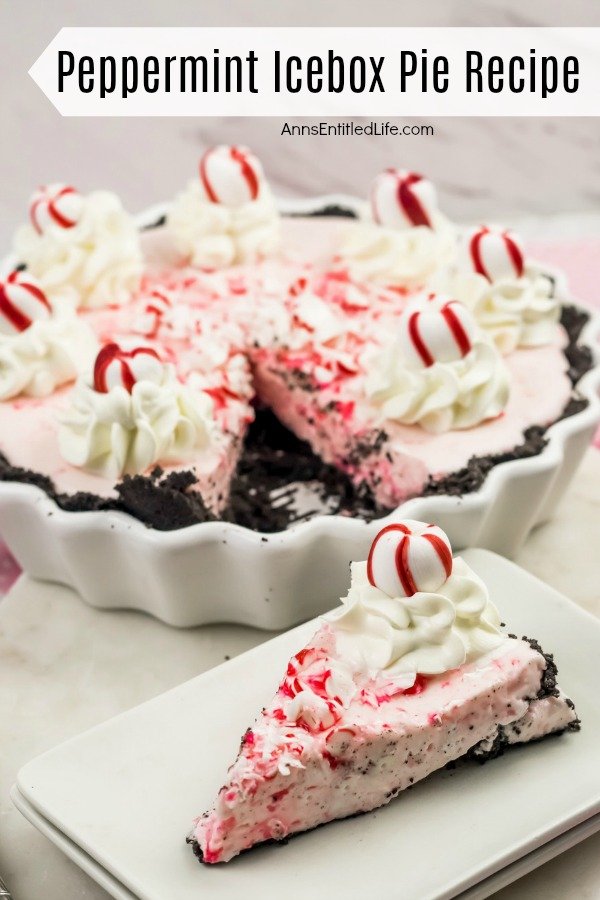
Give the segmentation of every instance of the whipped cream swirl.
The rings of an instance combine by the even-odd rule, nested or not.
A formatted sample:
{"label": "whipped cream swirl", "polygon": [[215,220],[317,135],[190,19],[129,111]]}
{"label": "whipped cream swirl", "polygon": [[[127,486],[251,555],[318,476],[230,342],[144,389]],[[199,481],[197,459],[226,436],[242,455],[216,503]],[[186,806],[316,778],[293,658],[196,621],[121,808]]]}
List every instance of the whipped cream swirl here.
{"label": "whipped cream swirl", "polygon": [[354,279],[374,282],[386,286],[416,288],[425,285],[437,270],[450,264],[455,257],[457,242],[456,231],[446,218],[437,212],[433,218],[433,228],[422,225],[397,230],[370,222],[363,222],[352,225],[344,231],[338,251],[339,255]]}
{"label": "whipped cream swirl", "polygon": [[159,382],[146,379],[135,382],[130,392],[118,383],[105,393],[94,390],[85,380],[80,379],[73,390],[69,406],[61,416],[58,434],[60,453],[70,464],[113,480],[125,474],[143,473],[154,464],[178,463],[187,459],[197,451],[208,448],[216,438],[213,417],[213,402],[206,393],[191,391],[177,380],[173,367],[165,365]]}
{"label": "whipped cream swirl", "polygon": [[167,222],[178,250],[195,266],[209,268],[222,268],[236,264],[256,261],[272,255],[278,248],[281,240],[279,215],[268,185],[262,184],[258,198],[234,207],[208,201],[200,181],[192,181],[184,192],[176,198],[168,214]]}
{"label": "whipped cream swirl", "polygon": [[470,428],[488,419],[497,417],[505,407],[509,394],[509,381],[508,374],[493,346],[482,341],[476,344],[466,358],[447,363],[435,363],[426,369],[414,370],[408,368],[400,356],[395,344],[364,354],[363,363],[368,373],[365,380],[366,393],[370,401],[377,409],[382,420],[394,420],[404,424],[417,424],[430,433],[442,433],[449,430]]}
{"label": "whipped cream swirl", "polygon": [[79,307],[97,307],[125,304],[139,285],[142,268],[142,256],[138,231],[132,219],[124,210],[118,197],[110,192],[96,191],[83,198],[79,219],[69,228],[50,225],[41,231],[29,224],[19,229],[15,237],[15,252],[19,260],[24,262],[54,302],[56,294],[72,294]]}
{"label": "whipped cream swirl", "polygon": [[504,277],[492,282],[476,272],[453,271],[449,274],[439,273],[431,282],[434,287],[449,292],[472,311],[478,323],[491,338],[500,352],[505,355],[520,347],[535,347],[549,343],[556,337],[556,327],[560,314],[560,301],[555,292],[555,287],[551,279],[540,271],[528,266],[521,277]]}
{"label": "whipped cream swirl", "polygon": [[410,425],[417,424],[431,433],[440,433],[453,429],[466,429],[500,414],[508,401],[509,391],[508,372],[497,350],[466,307],[441,295],[417,295],[410,301],[397,321],[397,335],[384,331],[379,336],[379,344],[366,350],[362,355],[361,364],[365,372],[365,392],[371,404],[378,410],[380,418]]}
{"label": "whipped cream swirl", "polygon": [[505,638],[499,629],[500,621],[498,613],[490,600],[486,586],[461,557],[453,560],[452,572],[437,592],[418,592],[408,597],[392,597],[369,582],[366,562],[351,563],[351,586],[342,607],[325,616],[335,633],[337,653],[356,670],[365,669],[374,673],[384,670],[390,676],[410,674],[434,675],[443,673],[474,660],[498,647]]}
{"label": "whipped cream swirl", "polygon": [[65,314],[35,321],[25,330],[17,334],[7,336],[0,334],[0,402],[22,395],[34,397],[44,397],[53,393],[56,388],[75,379],[88,367],[96,352],[97,342],[92,330],[73,315]]}

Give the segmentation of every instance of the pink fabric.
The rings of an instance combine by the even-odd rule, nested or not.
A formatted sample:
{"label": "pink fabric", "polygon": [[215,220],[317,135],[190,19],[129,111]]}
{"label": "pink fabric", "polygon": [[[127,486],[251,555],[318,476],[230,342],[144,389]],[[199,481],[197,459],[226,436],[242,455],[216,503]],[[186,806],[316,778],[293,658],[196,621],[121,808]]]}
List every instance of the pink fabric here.
{"label": "pink fabric", "polygon": [[[527,243],[527,253],[540,261],[565,270],[574,296],[591,305],[600,307],[600,238],[590,238],[582,240],[540,241]],[[18,565],[0,539],[0,596],[9,590],[20,573]],[[600,449],[600,428],[596,435],[594,443]]]}
{"label": "pink fabric", "polygon": [[600,237],[581,240],[543,241],[527,243],[527,254],[540,261],[545,262],[555,267],[564,269],[567,273],[570,287],[574,296],[591,305],[600,307]]}
{"label": "pink fabric", "polygon": [[[600,238],[590,238],[582,240],[573,240],[528,242],[526,252],[537,260],[565,270],[567,274],[571,290],[574,296],[593,306],[600,308]],[[600,449],[600,427],[594,439],[594,445]]]}
{"label": "pink fabric", "polygon": [[20,574],[20,569],[17,563],[11,555],[7,548],[0,539],[0,597],[10,589]]}

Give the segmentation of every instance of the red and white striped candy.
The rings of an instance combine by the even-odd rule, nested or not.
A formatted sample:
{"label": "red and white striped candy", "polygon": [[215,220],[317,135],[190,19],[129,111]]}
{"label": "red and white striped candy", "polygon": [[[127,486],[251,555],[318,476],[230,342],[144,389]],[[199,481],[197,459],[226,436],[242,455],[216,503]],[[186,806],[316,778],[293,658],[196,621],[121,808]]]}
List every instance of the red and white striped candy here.
{"label": "red and white striped candy", "polygon": [[399,319],[399,343],[402,354],[408,362],[419,367],[428,367],[436,363],[449,363],[463,358],[471,351],[474,336],[477,329],[476,323],[470,311],[460,302],[430,295],[427,301],[409,305]]}
{"label": "red and white striped candy", "polygon": [[452,572],[452,551],[448,537],[439,527],[412,520],[405,520],[385,526],[375,538],[370,550],[367,565],[367,574],[370,584],[378,588],[391,597],[408,597],[420,591],[435,592],[442,586]]}
{"label": "red and white striped candy", "polygon": [[52,313],[52,308],[45,294],[36,280],[26,272],[16,270],[11,272],[4,282],[0,283],[0,333],[6,335],[14,335],[24,331],[30,327],[34,321],[48,319]]}
{"label": "red and white striped candy", "polygon": [[173,306],[173,298],[171,292],[164,289],[152,289],[148,295],[148,301],[145,310],[146,312],[156,314],[157,316],[161,316],[168,312]]}
{"label": "red and white striped candy", "polygon": [[60,184],[50,184],[39,188],[32,196],[30,202],[30,217],[33,227],[39,234],[43,234],[51,227],[62,229],[70,229],[78,223],[83,210],[83,197],[73,187]]}
{"label": "red and white striped candy", "polygon": [[115,343],[110,343],[101,348],[95,360],[93,382],[95,391],[102,393],[107,393],[115,387],[120,386],[126,389],[130,394],[136,382],[145,381],[160,383],[164,376],[164,366],[155,350],[148,347],[137,347],[130,350],[124,350]]}
{"label": "red and white striped candy", "polygon": [[518,238],[508,231],[495,230],[487,226],[481,226],[472,233],[468,239],[468,256],[474,271],[483,276],[491,282],[504,278],[522,277],[524,270],[524,254]]}
{"label": "red and white striped candy", "polygon": [[202,156],[199,166],[201,183],[207,198],[210,202],[222,204],[228,207],[237,207],[257,199],[263,178],[263,172],[260,162],[247,148],[234,146],[221,145],[210,149]]}
{"label": "red and white striped candy", "polygon": [[174,305],[173,298],[171,292],[166,289],[154,289],[148,293],[143,313],[136,322],[133,330],[150,338],[155,337],[165,315],[167,315]]}
{"label": "red and white striped candy", "polygon": [[145,311],[148,315],[155,317],[155,323],[157,326],[159,322],[174,306],[172,294],[166,290],[154,289],[149,293]]}
{"label": "red and white striped candy", "polygon": [[402,228],[418,226],[433,227],[433,219],[437,210],[437,196],[435,188],[431,182],[418,174],[402,170],[388,169],[379,175],[373,183],[371,191],[371,205],[373,218],[376,223],[391,228]]}

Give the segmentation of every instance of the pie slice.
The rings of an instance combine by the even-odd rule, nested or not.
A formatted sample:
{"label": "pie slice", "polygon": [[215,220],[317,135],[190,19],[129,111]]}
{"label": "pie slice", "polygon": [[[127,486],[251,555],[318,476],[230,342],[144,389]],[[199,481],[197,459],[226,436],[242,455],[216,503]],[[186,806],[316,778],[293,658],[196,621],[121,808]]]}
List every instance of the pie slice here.
{"label": "pie slice", "polygon": [[461,558],[452,559],[448,538],[439,528],[407,520],[385,527],[375,539],[367,562],[352,564],[352,586],[340,609],[328,615],[310,642],[291,659],[273,700],[243,736],[239,753],[211,810],[196,820],[188,841],[203,864],[223,863],[261,842],[280,840],[325,823],[375,809],[436,770],[464,757],[487,760],[513,745],[580,728],[573,703],[557,687],[555,662],[534,640],[505,635],[483,583]]}

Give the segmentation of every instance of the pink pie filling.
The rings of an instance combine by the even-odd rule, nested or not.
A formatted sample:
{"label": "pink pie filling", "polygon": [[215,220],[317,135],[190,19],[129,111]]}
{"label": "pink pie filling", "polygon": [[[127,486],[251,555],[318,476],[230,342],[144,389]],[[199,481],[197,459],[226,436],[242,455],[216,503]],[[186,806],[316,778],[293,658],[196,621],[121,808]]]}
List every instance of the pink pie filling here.
{"label": "pink pie filling", "polygon": [[[204,863],[224,862],[256,844],[306,830],[386,804],[400,792],[478,745],[483,753],[491,748],[501,732],[505,743],[526,742],[566,728],[577,716],[562,694],[537,699],[546,660],[525,641],[510,639],[476,662],[436,677],[420,677],[408,691],[397,688],[383,670],[374,679],[355,674],[355,696],[343,710],[327,692],[328,676],[336,660],[335,637],[327,625],[319,630],[308,647],[291,660],[287,673],[274,698],[243,739],[241,750],[219,793],[214,808],[196,821],[191,837],[197,844]],[[303,685],[310,667],[310,688],[335,708],[335,722],[327,727],[311,727],[286,720],[286,704]],[[316,677],[320,665],[323,678]]]}
{"label": "pink pie filling", "polygon": [[[429,476],[441,476],[463,468],[473,454],[483,456],[502,452],[522,443],[524,429],[533,424],[547,425],[559,417],[570,396],[571,388],[566,372],[567,364],[561,349],[563,336],[557,334],[556,343],[539,348],[518,350],[505,360],[511,375],[511,391],[508,405],[501,416],[472,428],[431,435],[421,428],[387,421],[382,423],[360,402],[359,379],[351,376],[341,376],[329,385],[316,391],[306,391],[306,378],[298,376],[298,354],[264,349],[257,356],[255,367],[255,386],[260,397],[291,430],[308,441],[317,454],[347,471],[356,483],[367,481],[380,505],[391,507],[421,492]],[[365,453],[365,444],[372,443],[381,428],[388,436],[376,454]],[[302,374],[313,375],[318,361],[302,359]]]}
{"label": "pink pie filling", "polygon": [[[20,467],[48,475],[53,481],[57,491],[63,493],[89,492],[102,497],[114,496],[114,482],[103,477],[69,465],[60,454],[57,437],[57,417],[67,401],[69,388],[64,388],[42,401],[26,398],[9,403],[0,403],[0,447],[7,458],[16,462]],[[222,508],[228,497],[230,481],[239,457],[241,442],[238,437],[223,434],[221,446],[196,455],[193,460],[184,460],[179,464],[161,466],[165,473],[193,468],[198,480],[198,487],[207,506],[217,511]]]}
{"label": "pink pie filling", "polygon": [[[140,293],[127,308],[112,308],[83,314],[102,342],[132,337],[138,343],[156,347],[164,358],[173,363],[183,382],[199,370],[214,401],[218,440],[209,448],[163,469],[193,469],[204,501],[215,513],[224,507],[256,395],[297,435],[308,440],[317,454],[347,471],[356,483],[367,481],[380,505],[390,507],[421,492],[429,476],[445,475],[463,467],[471,456],[504,452],[521,443],[523,431],[531,424],[547,425],[558,417],[568,401],[571,389],[563,353],[564,333],[558,326],[555,343],[536,349],[515,351],[506,361],[512,377],[510,402],[501,417],[470,429],[432,436],[419,427],[377,421],[375,412],[360,400],[360,379],[341,370],[325,385],[315,373],[323,362],[309,335],[303,350],[273,349],[278,326],[294,313],[289,304],[289,288],[301,276],[318,280],[324,299],[346,321],[357,353],[370,339],[373,321],[385,319],[391,324],[405,302],[402,296],[365,288],[368,306],[356,309],[347,299],[356,287],[336,276],[320,275],[334,251],[338,233],[348,224],[326,219],[297,219],[284,222],[284,252],[280,259],[218,273],[183,268],[163,228],[143,234],[147,271]],[[56,416],[68,400],[69,385],[43,401],[23,398],[0,404],[0,450],[13,464],[50,476],[59,492],[89,491],[104,497],[114,493],[113,482],[68,465],[59,454],[56,433]],[[175,318],[148,314],[149,298],[155,290],[168,296],[179,311]],[[388,437],[374,452],[365,452],[382,428]],[[298,379],[299,358],[304,380]],[[306,390],[306,376],[314,389]]]}

